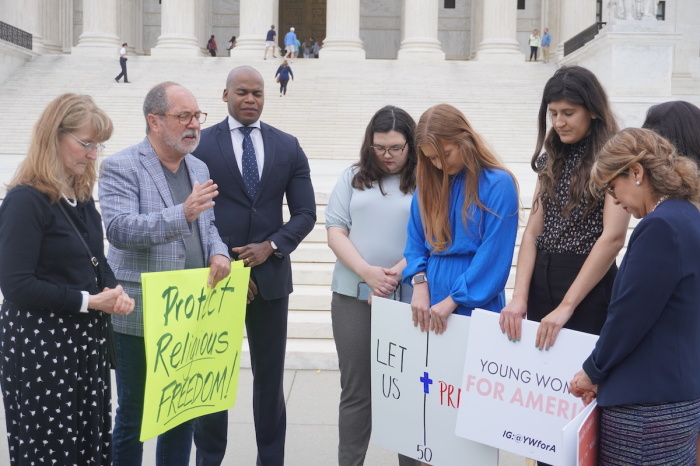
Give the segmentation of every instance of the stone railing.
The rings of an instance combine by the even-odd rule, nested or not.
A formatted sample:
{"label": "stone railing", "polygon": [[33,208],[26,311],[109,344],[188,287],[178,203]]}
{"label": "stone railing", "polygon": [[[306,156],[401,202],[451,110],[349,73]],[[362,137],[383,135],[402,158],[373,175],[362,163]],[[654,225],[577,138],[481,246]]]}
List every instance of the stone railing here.
{"label": "stone railing", "polygon": [[0,39],[14,44],[32,51],[32,34],[0,21]]}
{"label": "stone railing", "polygon": [[594,38],[606,23],[604,22],[596,22],[591,26],[580,32],[564,43],[564,57],[579,49]]}

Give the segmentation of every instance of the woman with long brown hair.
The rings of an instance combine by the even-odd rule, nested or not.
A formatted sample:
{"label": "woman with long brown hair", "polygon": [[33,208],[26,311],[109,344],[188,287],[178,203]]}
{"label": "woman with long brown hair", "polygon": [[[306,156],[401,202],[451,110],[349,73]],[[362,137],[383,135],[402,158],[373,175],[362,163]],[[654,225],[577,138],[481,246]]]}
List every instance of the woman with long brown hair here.
{"label": "woman with long brown hair", "polygon": [[[560,68],[545,86],[539,114],[538,140],[531,164],[538,176],[531,213],[520,246],[513,297],[500,316],[501,329],[511,341],[518,342],[521,336],[521,322],[523,318],[540,322],[535,343],[540,350],[549,350],[554,344],[561,327],[598,335],[606,317],[617,267],[614,261],[624,244],[630,215],[614,204],[612,196],[596,197],[589,189],[590,171],[598,152],[618,128],[604,89],[593,73],[583,67],[573,66]],[[551,120],[551,127],[547,133],[547,115]]]}
{"label": "woman with long brown hair", "polygon": [[437,335],[445,332],[448,316],[454,312],[467,316],[476,307],[498,312],[505,304],[504,288],[510,269],[518,222],[518,190],[515,178],[488,148],[482,139],[472,128],[465,116],[456,108],[446,103],[431,108],[422,115],[416,129],[416,146],[418,154],[417,179],[417,190],[412,203],[408,229],[408,239],[404,254],[407,261],[403,280],[414,284],[414,293],[411,303],[414,324],[424,331],[433,330]]}
{"label": "woman with long brown hair", "polygon": [[[340,370],[341,390],[339,409],[339,433],[338,466],[356,466],[364,463],[372,429],[371,376],[371,306],[371,296],[389,297],[406,302],[410,302],[410,287],[401,287],[400,282],[405,263],[402,254],[406,237],[406,226],[416,181],[416,153],[414,141],[415,121],[404,109],[389,105],[378,110],[368,124],[360,151],[359,161],[346,169],[340,177],[329,199],[325,215],[329,246],[337,257],[332,283],[331,317]],[[399,454],[399,464],[403,466],[417,464],[415,460]]]}

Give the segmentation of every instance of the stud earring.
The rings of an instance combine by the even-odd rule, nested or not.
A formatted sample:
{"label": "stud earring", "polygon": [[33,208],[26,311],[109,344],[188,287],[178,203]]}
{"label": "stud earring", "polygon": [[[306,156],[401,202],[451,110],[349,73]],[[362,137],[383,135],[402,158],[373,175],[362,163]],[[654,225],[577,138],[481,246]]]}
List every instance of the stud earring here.
{"label": "stud earring", "polygon": [[641,183],[638,179],[636,182],[636,186],[637,184],[639,186]]}

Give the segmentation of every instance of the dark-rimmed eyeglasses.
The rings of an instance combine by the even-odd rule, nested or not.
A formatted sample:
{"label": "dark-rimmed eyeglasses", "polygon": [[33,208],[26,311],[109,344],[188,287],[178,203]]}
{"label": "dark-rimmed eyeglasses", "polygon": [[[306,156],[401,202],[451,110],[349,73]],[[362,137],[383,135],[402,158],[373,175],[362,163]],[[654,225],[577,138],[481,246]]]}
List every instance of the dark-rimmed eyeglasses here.
{"label": "dark-rimmed eyeglasses", "polygon": [[179,114],[161,113],[157,113],[154,115],[164,116],[168,116],[176,118],[181,125],[188,125],[191,121],[193,117],[201,124],[205,123],[208,114],[203,112],[198,112],[192,113],[188,112],[184,112]]}
{"label": "dark-rimmed eyeglasses", "polygon": [[99,153],[103,150],[104,150],[105,146],[103,144],[99,143],[91,143],[85,142],[80,139],[69,132],[66,133],[70,135],[70,136],[74,138],[79,144],[83,146],[87,153],[93,150],[94,150]]}
{"label": "dark-rimmed eyeglasses", "polygon": [[373,145],[369,147],[374,150],[374,151],[377,156],[382,156],[388,151],[391,156],[397,156],[401,154],[407,145],[409,141],[406,141],[403,146],[394,146],[387,148],[383,146],[379,145]]}

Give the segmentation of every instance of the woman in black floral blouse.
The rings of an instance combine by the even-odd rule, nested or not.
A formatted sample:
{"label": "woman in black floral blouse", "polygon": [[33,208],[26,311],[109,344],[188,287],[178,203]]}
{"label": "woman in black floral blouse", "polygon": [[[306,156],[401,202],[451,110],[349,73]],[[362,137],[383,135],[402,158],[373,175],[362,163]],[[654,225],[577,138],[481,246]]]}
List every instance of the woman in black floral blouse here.
{"label": "woman in black floral blouse", "polygon": [[[535,345],[540,349],[550,349],[562,327],[595,334],[599,333],[605,320],[613,282],[617,270],[615,259],[624,244],[630,216],[607,195],[602,200],[589,191],[590,170],[597,154],[608,139],[618,131],[605,91],[595,76],[585,68],[572,66],[559,69],[545,86],[538,119],[538,140],[531,164],[538,176],[531,213],[522,240],[518,258],[515,286],[512,301],[501,311],[500,326],[511,341],[519,341],[521,334],[521,322],[523,318],[540,322]],[[547,133],[547,113],[550,117],[552,127]]]}

